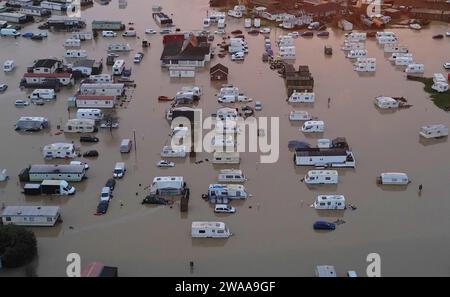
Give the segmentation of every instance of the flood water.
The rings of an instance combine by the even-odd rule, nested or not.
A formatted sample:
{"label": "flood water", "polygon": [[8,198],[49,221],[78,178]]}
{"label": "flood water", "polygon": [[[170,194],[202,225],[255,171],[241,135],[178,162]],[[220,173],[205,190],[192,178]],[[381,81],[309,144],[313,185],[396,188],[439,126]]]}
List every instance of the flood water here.
{"label": "flood water", "polygon": [[[14,59],[18,66],[11,74],[0,73],[0,81],[10,85],[6,93],[0,95],[0,167],[9,169],[10,181],[0,184],[0,202],[6,205],[58,205],[62,207],[63,223],[54,228],[32,228],[37,235],[39,259],[35,263],[38,276],[65,276],[67,254],[74,252],[81,254],[83,265],[95,260],[118,268],[121,276],[312,276],[316,264],[334,265],[341,276],[349,269],[365,275],[368,253],[380,253],[383,276],[450,275],[450,236],[448,230],[450,226],[450,143],[447,139],[427,142],[420,140],[418,132],[422,125],[436,123],[450,124],[449,114],[437,108],[424,91],[421,83],[407,81],[404,72],[392,65],[374,39],[366,42],[370,57],[378,58],[376,75],[358,75],[340,48],[345,36],[342,31],[332,30],[329,38],[296,38],[297,56],[295,65],[308,65],[315,80],[316,103],[300,108],[325,121],[325,132],[319,135],[305,135],[287,118],[293,107],[286,103],[285,82],[260,59],[264,48],[263,36],[245,36],[249,43],[249,55],[243,63],[234,63],[228,58],[213,58],[212,65],[219,61],[229,67],[229,83],[236,85],[247,95],[263,103],[263,109],[257,116],[280,116],[280,158],[275,164],[259,164],[259,153],[243,153],[240,167],[249,178],[244,187],[253,195],[245,201],[233,202],[238,212],[232,215],[215,215],[211,206],[200,197],[216,181],[218,170],[228,166],[213,166],[209,163],[193,164],[197,160],[212,158],[210,153],[198,153],[195,159],[176,160],[176,168],[156,169],[160,151],[169,139],[170,125],[164,118],[164,111],[170,105],[156,101],[159,95],[173,96],[182,86],[195,84],[203,87],[204,94],[198,105],[206,117],[220,107],[214,95],[220,85],[210,83],[208,68],[197,72],[195,79],[170,79],[167,70],[161,70],[159,59],[163,48],[161,34],[144,36],[151,43],[141,64],[132,66],[137,88],[129,91],[129,101],[116,110],[121,127],[111,132],[101,128],[97,135],[100,139],[99,144],[81,144],[81,150],[95,149],[100,152],[99,158],[86,160],[90,166],[87,181],[73,183],[78,193],[70,198],[27,198],[22,194],[17,174],[29,164],[44,163],[41,150],[45,144],[73,140],[79,146],[78,135],[55,135],[56,125],[65,123],[69,117],[75,117],[74,110],[68,115],[66,98],[75,93],[77,87],[60,90],[56,103],[20,108],[14,107],[14,100],[25,98],[27,94],[19,89],[18,84],[28,65],[37,58],[62,57],[65,50],[62,45],[70,33],[52,33],[43,41],[0,38],[0,61]],[[314,145],[317,138],[333,138],[345,136],[356,157],[357,168],[340,170],[340,180],[337,186],[307,186],[299,181],[311,168],[295,168],[287,142],[294,139],[305,139]],[[427,76],[443,71],[442,64],[449,61],[450,39],[434,40],[433,35],[449,31],[447,24],[434,23],[418,33],[409,29],[393,29],[413,54],[416,62],[425,64]],[[132,21],[141,39],[127,38],[134,51],[121,55],[130,66],[134,53],[140,51],[145,28],[159,29],[151,17],[151,5],[158,1],[130,0],[126,9],[120,9],[117,0],[106,6],[96,4],[82,13],[89,26],[93,19],[121,20],[126,24]],[[182,175],[192,191],[188,213],[181,214],[178,206],[147,206],[140,203],[147,193],[143,188],[159,175]],[[187,31],[202,29],[202,21],[209,7],[207,0],[177,1],[163,1],[163,11],[173,16],[175,26]],[[226,240],[192,240],[190,234],[191,222],[197,220],[225,221],[235,235]],[[127,162],[128,173],[118,182],[107,215],[94,216],[101,188],[111,175],[115,161]],[[321,213],[309,207],[319,193],[344,194],[348,202],[358,206],[356,211]],[[13,127],[19,116],[48,116],[53,129],[40,133],[16,133]],[[406,97],[413,108],[384,113],[374,108],[373,97],[381,95]],[[375,179],[380,172],[407,172],[412,182],[408,187],[400,189],[376,186]],[[101,37],[81,44],[91,58],[106,60],[106,44],[123,40],[121,36],[112,40]],[[333,232],[315,232],[312,223],[320,218],[332,221],[339,219],[346,221]],[[135,130],[138,150],[126,156],[119,153],[120,139],[133,137]],[[227,17],[227,32],[243,28],[243,20]],[[0,276],[23,275],[21,270],[0,271]],[[328,43],[335,50],[331,57],[323,55],[323,48]],[[22,32],[36,32],[38,24],[30,24]],[[278,29],[271,32],[272,41],[284,32]],[[191,260],[196,264],[193,272],[188,268]],[[422,195],[418,194],[418,184],[424,185]],[[216,35],[215,45],[222,39]],[[111,73],[108,66],[103,73]]]}

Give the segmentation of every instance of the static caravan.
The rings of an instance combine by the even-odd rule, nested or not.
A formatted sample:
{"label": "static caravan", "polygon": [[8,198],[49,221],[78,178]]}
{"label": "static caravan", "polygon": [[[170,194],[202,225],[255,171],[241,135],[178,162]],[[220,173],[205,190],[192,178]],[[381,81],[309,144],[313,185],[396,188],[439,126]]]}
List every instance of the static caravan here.
{"label": "static caravan", "polygon": [[125,90],[124,89],[125,85],[122,83],[82,83],[80,87],[80,94],[83,95],[94,95],[111,96],[115,96],[119,97],[123,95]]}
{"label": "static caravan", "polygon": [[44,146],[43,151],[43,157],[47,159],[62,158],[73,158],[77,156],[77,153],[76,153],[74,144],[70,143],[55,143]]}
{"label": "static caravan", "polygon": [[25,23],[30,20],[26,14],[19,13],[5,12],[0,12],[0,20],[8,22],[8,24],[13,23],[21,24]]}
{"label": "static caravan", "polygon": [[29,97],[32,100],[37,99],[52,100],[56,99],[56,94],[54,90],[52,89],[35,89],[31,94]]}
{"label": "static caravan", "polygon": [[279,49],[279,54],[281,59],[295,59],[296,55],[296,50],[295,46],[281,46]]}
{"label": "static caravan", "polygon": [[211,222],[199,221],[197,222],[192,222],[191,229],[191,236],[194,238],[228,238],[233,234],[229,230],[225,223],[221,222]]}
{"label": "static caravan", "polygon": [[92,26],[92,29],[93,31],[98,30],[107,30],[118,31],[123,30],[125,29],[125,25],[120,21],[97,20],[96,20],[95,20],[91,22]]}
{"label": "static caravan", "polygon": [[217,120],[215,126],[215,132],[218,134],[231,134],[240,133],[240,130],[239,126],[236,121],[230,120],[226,121],[222,120]]}
{"label": "static caravan", "polygon": [[112,43],[107,46],[107,51],[116,52],[126,52],[131,51],[131,48],[129,44],[123,43]]}
{"label": "static caravan", "polygon": [[59,221],[60,217],[60,208],[56,206],[7,206],[3,211],[1,216],[3,225],[7,225],[12,224],[20,226],[46,226],[50,227],[55,225]]}
{"label": "static caravan", "polygon": [[125,61],[121,59],[115,61],[113,67],[112,66],[113,75],[122,75],[123,71],[125,67]]}
{"label": "static caravan", "polygon": [[302,92],[294,91],[288,99],[288,102],[291,103],[314,103],[315,101],[315,93],[313,92]]}
{"label": "static caravan", "polygon": [[209,28],[211,23],[209,18],[205,18],[204,20],[203,18],[203,28]]}
{"label": "static caravan", "polygon": [[217,119],[224,120],[236,120],[238,117],[239,116],[237,111],[236,110],[236,109],[225,107],[217,110]]}
{"label": "static caravan", "polygon": [[302,132],[307,133],[324,132],[325,127],[325,123],[322,121],[307,121],[302,125],[301,130]]}
{"label": "static caravan", "polygon": [[319,195],[316,200],[315,200],[313,205],[315,209],[322,210],[342,210],[346,208],[345,196],[341,195]]}
{"label": "static caravan", "polygon": [[347,58],[353,59],[358,58],[362,58],[367,57],[368,51],[366,50],[350,50],[347,55]]}
{"label": "static caravan", "polygon": [[433,76],[433,81],[435,84],[441,82],[446,83],[447,81],[446,77],[441,73],[434,73]]}
{"label": "static caravan", "polygon": [[397,37],[393,36],[383,36],[379,38],[377,38],[377,40],[378,44],[383,45],[390,44],[394,44],[398,43],[398,41]]}
{"label": "static caravan", "polygon": [[237,11],[233,9],[234,10],[228,10],[227,15],[233,17],[237,18],[241,18],[243,15],[243,14],[241,11]]}
{"label": "static caravan", "polygon": [[394,32],[382,31],[378,31],[375,36],[377,40],[378,39],[384,37],[396,37],[396,36]]}
{"label": "static caravan", "polygon": [[64,47],[80,47],[81,45],[81,41],[80,39],[76,39],[71,38],[67,39],[64,43]]}
{"label": "static caravan", "polygon": [[97,121],[99,121],[103,119],[103,114],[101,110],[99,109],[78,109],[76,115],[77,119],[91,119]]}
{"label": "static caravan", "polygon": [[69,119],[64,128],[64,132],[67,133],[89,133],[94,132],[96,131],[95,120],[89,119]]}
{"label": "static caravan", "polygon": [[425,68],[424,64],[415,64],[413,63],[408,65],[405,70],[405,73],[410,74],[423,74],[425,72]]}
{"label": "static caravan", "polygon": [[41,165],[32,165],[28,168],[24,169],[19,176],[21,181],[40,182],[44,180],[64,180],[70,182],[78,182],[83,180],[86,176],[86,169],[84,165],[58,165],[45,164]]}
{"label": "static caravan", "polygon": [[399,107],[399,101],[394,99],[395,98],[384,96],[379,96],[374,99],[374,104],[378,107],[382,109],[386,109],[397,108]]}
{"label": "static caravan", "polygon": [[168,158],[172,157],[173,158],[185,158],[187,155],[187,151],[186,146],[164,146],[161,152],[161,157]]}
{"label": "static caravan", "polygon": [[47,17],[51,15],[51,11],[50,10],[39,6],[28,5],[20,8],[20,13],[25,14],[30,16]]}
{"label": "static caravan", "polygon": [[320,166],[343,167],[354,168],[356,167],[356,163],[353,152],[348,150],[344,148],[310,148],[307,147],[303,148],[297,148],[294,155],[294,161],[297,166],[314,166],[318,167]]}
{"label": "static caravan", "polygon": [[65,58],[86,58],[88,55],[86,50],[67,50],[64,55]]}
{"label": "static caravan", "polygon": [[356,63],[354,65],[354,70],[358,72],[372,72],[376,71],[376,58],[358,58]]}
{"label": "static caravan", "polygon": [[169,67],[169,77],[176,78],[191,78],[195,77],[195,67],[181,66],[173,66]]}
{"label": "static caravan", "polygon": [[44,8],[51,10],[60,11],[64,11],[71,10],[72,7],[70,2],[64,3],[48,1],[42,1],[40,4],[41,7]]}
{"label": "static caravan", "polygon": [[218,30],[224,30],[226,25],[225,23],[225,19],[222,18],[218,20],[217,26]]}
{"label": "static caravan", "polygon": [[90,75],[88,78],[89,81],[93,83],[111,83],[113,82],[112,77],[112,75],[108,74],[100,74],[96,75]]}
{"label": "static caravan", "polygon": [[229,149],[233,150],[233,149],[236,145],[235,137],[232,135],[228,135],[218,134],[214,136],[213,136],[211,140],[211,147],[216,150],[218,151],[222,150],[224,151],[228,151]]}
{"label": "static caravan", "polygon": [[130,153],[130,152],[132,148],[132,140],[130,139],[122,139],[121,142],[119,150],[120,150],[120,153]]}
{"label": "static caravan", "polygon": [[408,47],[404,45],[392,44],[385,44],[384,47],[384,52],[387,53],[407,53],[409,52]]}
{"label": "static caravan", "polygon": [[436,91],[440,93],[447,92],[449,89],[449,84],[444,82],[436,82],[438,83],[434,83],[431,88]]}
{"label": "static caravan", "polygon": [[312,119],[312,116],[306,111],[291,111],[289,115],[289,120],[294,121],[308,121]]}
{"label": "static caravan", "polygon": [[41,117],[20,117],[15,126],[15,129],[21,131],[39,131],[45,129],[49,127],[49,122],[47,118]]}
{"label": "static caravan", "polygon": [[413,58],[414,57],[397,57],[394,62],[396,66],[406,66],[414,63]]}
{"label": "static caravan", "polygon": [[158,177],[155,177],[150,187],[150,194],[169,195],[179,195],[183,193],[185,189],[186,185],[182,176],[162,176]]}
{"label": "static caravan", "polygon": [[246,176],[242,173],[242,170],[232,169],[224,169],[219,171],[218,180],[220,182],[233,182],[242,183],[246,181],[247,180]]}
{"label": "static caravan", "polygon": [[77,95],[73,97],[72,97],[75,101],[75,106],[79,108],[88,109],[96,109],[100,108],[105,109],[111,109],[115,107],[116,101],[116,96],[94,95]]}
{"label": "static caravan", "polygon": [[397,173],[391,172],[389,173],[381,173],[381,175],[377,178],[377,182],[380,184],[387,185],[406,185],[410,183],[410,181],[406,173]]}
{"label": "static caravan", "polygon": [[82,41],[88,40],[92,40],[93,36],[91,32],[74,32],[76,33],[72,33],[71,39],[78,39]]}
{"label": "static caravan", "polygon": [[244,27],[247,28],[251,28],[252,26],[252,19],[248,18],[247,17],[244,21]]}
{"label": "static caravan", "polygon": [[230,200],[237,199],[245,199],[249,197],[249,195],[246,191],[245,187],[243,185],[229,184],[210,184],[208,190],[208,198],[211,203],[226,203]]}
{"label": "static caravan", "polygon": [[212,163],[215,164],[239,164],[240,162],[240,157],[238,152],[214,152],[213,155]]}
{"label": "static caravan", "polygon": [[362,50],[366,49],[366,47],[364,43],[358,42],[345,42],[341,48],[344,51],[358,50]]}
{"label": "static caravan", "polygon": [[335,170],[310,170],[305,176],[303,181],[307,184],[337,184],[338,182],[338,172]]}
{"label": "static caravan", "polygon": [[240,93],[239,88],[232,86],[224,86],[219,90],[219,94],[218,92],[217,97],[222,97],[226,95],[232,95],[236,96],[240,95]]}
{"label": "static caravan", "polygon": [[391,57],[388,58],[389,61],[394,62],[395,62],[396,58],[401,57],[412,57],[414,56],[410,53],[392,53]]}
{"label": "static caravan", "polygon": [[367,38],[367,33],[363,32],[353,32],[348,34],[347,33],[346,39],[347,41],[354,42],[365,41]]}
{"label": "static caravan", "polygon": [[448,127],[442,124],[435,124],[433,125],[428,125],[422,126],[419,133],[422,137],[427,138],[437,138],[444,137],[448,136],[449,132],[449,131]]}

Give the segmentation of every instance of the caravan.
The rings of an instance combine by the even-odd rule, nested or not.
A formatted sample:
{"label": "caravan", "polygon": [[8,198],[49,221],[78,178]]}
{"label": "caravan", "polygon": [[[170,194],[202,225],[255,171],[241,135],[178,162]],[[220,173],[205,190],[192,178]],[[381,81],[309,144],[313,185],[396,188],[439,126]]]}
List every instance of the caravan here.
{"label": "caravan", "polygon": [[89,119],[69,119],[64,128],[64,132],[67,133],[89,133],[94,132],[96,131],[95,120]]}
{"label": "caravan", "polygon": [[101,110],[99,109],[78,109],[76,115],[77,119],[90,119],[94,120],[99,121],[103,119],[103,114]]}
{"label": "caravan", "polygon": [[3,71],[5,72],[9,72],[13,71],[16,65],[15,66],[15,61],[13,60],[8,60],[4,62],[3,67]]}
{"label": "caravan", "polygon": [[403,45],[393,44],[392,44],[389,43],[384,45],[384,52],[387,53],[407,53],[409,52],[408,47]]}
{"label": "caravan", "polygon": [[374,104],[381,109],[385,109],[398,108],[399,106],[399,101],[394,99],[395,98],[384,96],[379,96],[374,99]]}
{"label": "caravan", "polygon": [[219,171],[218,180],[220,182],[231,182],[242,183],[246,181],[247,179],[243,173],[242,174],[242,170],[232,169],[224,169]]}
{"label": "caravan", "polygon": [[315,200],[313,205],[315,209],[322,210],[343,210],[346,208],[345,197],[342,195],[319,195],[316,200]]}
{"label": "caravan", "polygon": [[315,93],[313,92],[300,92],[294,91],[288,99],[288,102],[291,103],[314,103],[315,101]]}
{"label": "caravan", "polygon": [[229,230],[225,223],[221,222],[192,222],[191,229],[191,234],[192,238],[228,238],[233,234]]}
{"label": "caravan", "polygon": [[239,164],[240,162],[240,157],[238,152],[214,152],[212,162],[214,164]]}
{"label": "caravan", "polygon": [[410,53],[392,53],[391,57],[388,58],[389,61],[394,62],[395,62],[396,58],[401,57],[412,57],[414,56]]}
{"label": "caravan", "polygon": [[407,185],[411,182],[410,181],[408,177],[405,173],[395,173],[389,172],[391,173],[381,173],[381,175],[377,178],[377,182],[380,184],[385,185]]}
{"label": "caravan", "polygon": [[289,116],[289,120],[292,121],[308,121],[312,119],[311,115],[306,111],[291,111]]}
{"label": "caravan", "polygon": [[358,58],[356,63],[354,65],[354,70],[358,72],[375,72],[376,70],[376,58]]}
{"label": "caravan", "polygon": [[406,66],[414,63],[413,58],[414,57],[403,56],[405,57],[397,57],[395,60],[395,65],[398,66]]}
{"label": "caravan", "polygon": [[107,46],[107,51],[114,52],[126,52],[131,51],[131,48],[129,44],[125,43],[112,43]]}
{"label": "caravan", "polygon": [[296,55],[296,50],[295,46],[281,46],[279,49],[280,60],[281,59],[295,59]]}
{"label": "caravan", "polygon": [[423,74],[425,72],[425,68],[424,64],[416,64],[415,63],[407,65],[406,70],[405,68],[405,73],[410,74]]}
{"label": "caravan", "polygon": [[81,45],[81,40],[79,39],[70,38],[68,39],[64,42],[64,47],[68,47],[66,48],[73,47],[80,47]]}
{"label": "caravan", "polygon": [[338,184],[338,171],[334,170],[310,170],[305,176],[303,181],[307,184]]}
{"label": "caravan", "polygon": [[73,158],[77,156],[77,153],[76,153],[74,144],[68,143],[55,143],[44,146],[43,151],[43,157],[47,159],[62,158]]}
{"label": "caravan", "polygon": [[300,128],[302,132],[307,133],[324,132],[325,125],[323,121],[306,121],[301,128]]}
{"label": "caravan", "polygon": [[428,138],[437,138],[444,137],[448,136],[449,132],[449,131],[448,127],[442,124],[435,124],[433,125],[428,125],[422,126],[419,133],[421,137]]}
{"label": "caravan", "polygon": [[160,154],[162,156],[160,157],[168,158],[172,157],[173,158],[185,158],[187,154],[186,146],[164,146]]}
{"label": "caravan", "polygon": [[346,40],[352,42],[356,42],[365,41],[367,37],[367,33],[363,32],[351,32],[353,33],[346,34]]}
{"label": "caravan", "polygon": [[117,60],[116,60],[112,68],[113,70],[113,75],[122,75],[123,72],[125,67],[125,61],[121,59]]}
{"label": "caravan", "polygon": [[52,89],[35,89],[31,94],[29,97],[31,100],[36,100],[40,99],[51,100],[56,99],[56,95],[54,90]]}
{"label": "caravan", "polygon": [[340,48],[344,51],[358,50],[362,50],[366,49],[366,47],[364,43],[360,42],[344,42],[343,46]]}
{"label": "caravan", "polygon": [[86,50],[67,50],[64,55],[65,58],[86,58],[88,55]]}
{"label": "caravan", "polygon": [[358,58],[362,58],[367,57],[368,51],[366,50],[350,50],[347,55],[347,58],[352,59]]}
{"label": "caravan", "polygon": [[382,45],[391,44],[396,44],[398,41],[397,37],[393,36],[382,36],[378,38],[377,39],[378,44]]}
{"label": "caravan", "polygon": [[208,195],[210,203],[226,203],[230,200],[237,199],[245,199],[249,197],[249,195],[246,191],[245,187],[243,185],[229,184],[210,184],[208,190]]}

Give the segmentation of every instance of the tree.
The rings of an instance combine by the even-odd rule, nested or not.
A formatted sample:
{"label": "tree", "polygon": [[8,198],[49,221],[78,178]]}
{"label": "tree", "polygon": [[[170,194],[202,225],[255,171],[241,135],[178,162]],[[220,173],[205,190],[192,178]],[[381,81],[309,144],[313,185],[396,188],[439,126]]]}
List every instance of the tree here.
{"label": "tree", "polygon": [[0,257],[3,267],[14,268],[25,265],[32,261],[37,254],[37,242],[34,233],[22,227],[13,225],[8,225],[0,227]]}

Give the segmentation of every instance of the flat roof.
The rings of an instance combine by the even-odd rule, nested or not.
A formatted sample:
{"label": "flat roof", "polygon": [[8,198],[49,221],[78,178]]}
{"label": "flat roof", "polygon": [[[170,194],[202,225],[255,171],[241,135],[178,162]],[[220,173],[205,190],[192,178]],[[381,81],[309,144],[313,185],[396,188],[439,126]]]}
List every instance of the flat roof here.
{"label": "flat roof", "polygon": [[9,206],[4,209],[2,216],[55,216],[59,213],[60,207],[56,206]]}

